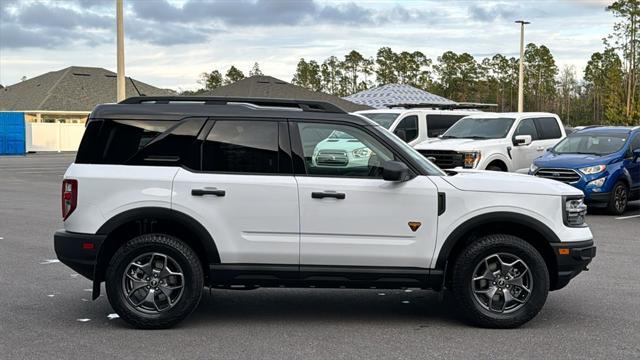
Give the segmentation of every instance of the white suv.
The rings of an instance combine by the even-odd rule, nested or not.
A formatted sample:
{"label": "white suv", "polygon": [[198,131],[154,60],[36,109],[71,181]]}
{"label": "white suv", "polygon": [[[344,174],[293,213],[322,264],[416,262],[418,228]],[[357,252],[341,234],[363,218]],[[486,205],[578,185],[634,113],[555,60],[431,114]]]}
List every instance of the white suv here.
{"label": "white suv", "polygon": [[[451,289],[462,312],[474,323],[488,327],[516,327],[533,318],[544,305],[548,291],[562,288],[588,265],[595,254],[591,232],[584,222],[585,208],[581,191],[560,182],[516,174],[486,173],[447,175],[402,141],[368,119],[347,114],[335,106],[321,102],[288,100],[202,97],[144,97],[96,107],[91,114],[77,157],[64,176],[62,191],[63,228],[53,236],[58,259],[93,282],[93,299],[100,295],[100,283],[105,282],[108,299],[120,317],[137,328],[163,328],[172,326],[190,314],[197,306],[204,288],[319,287]],[[318,143],[339,130],[366,146],[370,155],[366,165],[344,167],[316,166],[311,157]]]}
{"label": "white suv", "polygon": [[557,115],[549,113],[541,113],[530,112],[526,113],[480,113],[465,117],[450,128],[438,139],[423,142],[414,146],[418,151],[444,169],[475,169],[527,173],[534,159],[542,155],[545,150],[553,146],[566,136],[564,126]]}
{"label": "white suv", "polygon": [[389,109],[366,110],[355,112],[355,114],[364,116],[372,120],[390,131],[409,144],[413,146],[429,139],[435,139],[442,134],[459,120],[463,117],[480,113],[478,110],[447,110],[414,108],[410,109],[396,108]]}

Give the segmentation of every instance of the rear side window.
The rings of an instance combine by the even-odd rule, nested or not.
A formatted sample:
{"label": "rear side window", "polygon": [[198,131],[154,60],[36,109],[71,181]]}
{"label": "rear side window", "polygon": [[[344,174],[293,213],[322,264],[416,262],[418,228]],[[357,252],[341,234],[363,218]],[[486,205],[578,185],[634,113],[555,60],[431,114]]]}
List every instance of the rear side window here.
{"label": "rear side window", "polygon": [[437,115],[427,115],[427,136],[430,138],[434,138],[440,136],[460,119],[466,115]]}
{"label": "rear side window", "polygon": [[401,120],[393,133],[405,141],[408,142],[415,140],[418,136],[418,118],[415,114],[411,116],[408,116]]}
{"label": "rear side window", "polygon": [[251,121],[217,120],[208,135],[204,144],[203,153],[203,171],[220,172],[266,174],[278,174],[278,123],[274,121]]}
{"label": "rear side window", "polygon": [[556,119],[551,117],[544,118],[536,118],[535,123],[538,130],[539,137],[541,140],[550,139],[559,139],[562,135],[561,130]]}
{"label": "rear side window", "polygon": [[114,120],[94,121],[89,124],[85,132],[76,162],[89,163],[123,165],[174,166],[184,165],[196,167],[197,157],[196,138],[206,119],[197,118],[178,121],[131,120]]}

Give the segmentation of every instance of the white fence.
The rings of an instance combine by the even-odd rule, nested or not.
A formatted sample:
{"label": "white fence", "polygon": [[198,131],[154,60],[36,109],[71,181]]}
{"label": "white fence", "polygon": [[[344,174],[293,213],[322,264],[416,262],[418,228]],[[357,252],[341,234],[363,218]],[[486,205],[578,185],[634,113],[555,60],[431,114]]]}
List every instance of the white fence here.
{"label": "white fence", "polygon": [[51,151],[77,151],[85,129],[85,124],[51,123],[26,123],[26,149],[28,152]]}

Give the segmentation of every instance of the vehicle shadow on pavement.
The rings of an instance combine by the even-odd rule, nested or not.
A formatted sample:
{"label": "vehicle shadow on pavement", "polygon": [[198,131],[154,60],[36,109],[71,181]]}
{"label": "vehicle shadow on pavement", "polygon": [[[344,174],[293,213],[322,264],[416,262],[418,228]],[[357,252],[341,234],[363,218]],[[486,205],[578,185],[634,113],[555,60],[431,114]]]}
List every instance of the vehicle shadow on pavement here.
{"label": "vehicle shadow on pavement", "polygon": [[185,322],[185,326],[209,326],[213,324],[232,322],[236,324],[244,322],[280,322],[321,323],[334,322],[338,323],[361,322],[386,324],[393,323],[434,323],[461,324],[451,298],[446,295],[441,302],[438,293],[432,291],[416,290],[381,290],[311,289],[258,289],[247,291],[221,290],[206,291],[198,308],[190,318]]}

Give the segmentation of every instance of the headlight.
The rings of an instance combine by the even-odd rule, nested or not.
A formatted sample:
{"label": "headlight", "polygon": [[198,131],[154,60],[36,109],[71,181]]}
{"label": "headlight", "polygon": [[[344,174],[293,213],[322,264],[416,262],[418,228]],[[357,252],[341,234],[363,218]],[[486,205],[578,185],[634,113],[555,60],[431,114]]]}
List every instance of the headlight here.
{"label": "headlight", "polygon": [[529,170],[529,173],[532,174],[539,169],[539,167],[532,163]]}
{"label": "headlight", "polygon": [[[603,177],[592,181],[587,184],[587,186],[597,187],[598,188],[603,186],[605,181],[606,181],[606,177]],[[595,190],[593,191],[599,191],[597,190],[593,189]]]}
{"label": "headlight", "polygon": [[582,172],[582,173],[588,175],[592,174],[596,174],[602,172],[606,169],[606,165],[595,165],[597,166],[592,166],[578,169]]}
{"label": "headlight", "polygon": [[581,197],[563,197],[564,203],[564,214],[563,218],[565,226],[574,227],[579,227],[584,226],[585,222],[585,217],[587,209],[587,206],[584,202],[584,197],[580,196]]}
{"label": "headlight", "polygon": [[368,148],[364,147],[363,148],[359,148],[352,151],[352,153],[353,157],[358,158],[365,158],[370,156],[371,152],[372,151]]}
{"label": "headlight", "polygon": [[464,160],[464,168],[475,168],[479,162],[481,157],[481,152],[479,151],[471,151],[469,152],[463,152]]}

